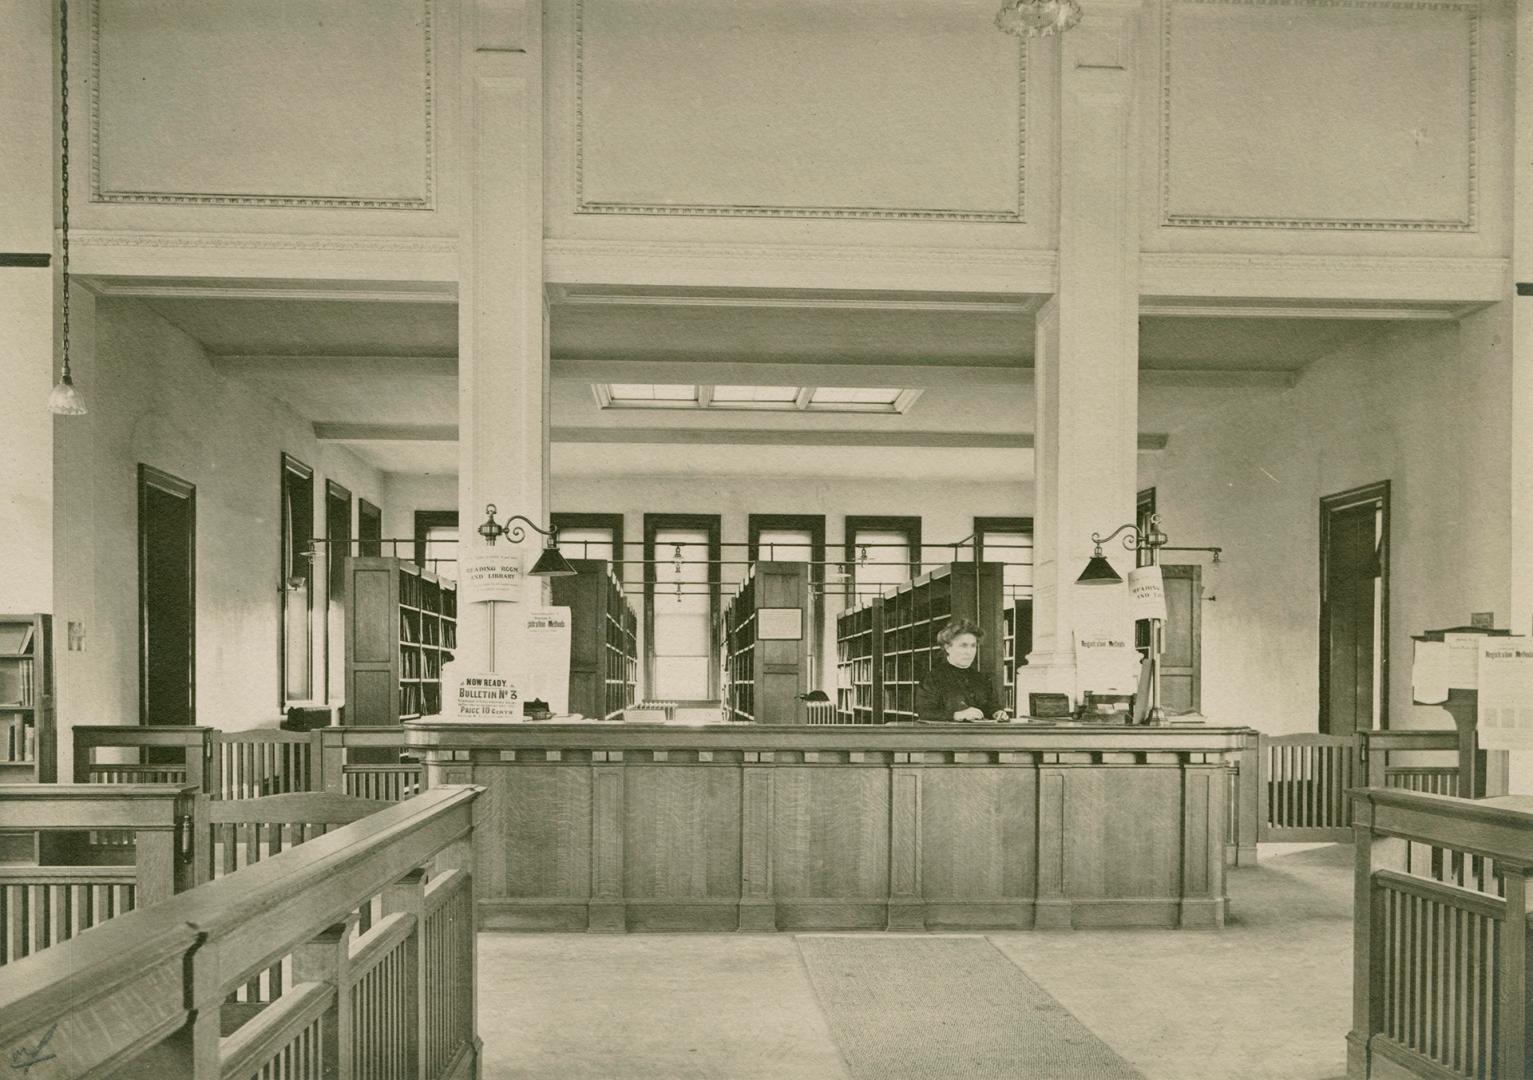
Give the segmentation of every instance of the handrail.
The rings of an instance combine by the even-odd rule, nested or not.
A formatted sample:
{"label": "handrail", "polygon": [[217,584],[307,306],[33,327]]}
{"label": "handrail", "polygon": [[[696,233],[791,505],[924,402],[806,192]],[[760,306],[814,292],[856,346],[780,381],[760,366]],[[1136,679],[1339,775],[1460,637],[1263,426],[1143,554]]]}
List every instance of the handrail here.
{"label": "handrail", "polygon": [[[1431,1078],[1489,1076],[1522,1079],[1533,1053],[1528,1022],[1533,1015],[1533,975],[1528,964],[1532,911],[1528,878],[1533,875],[1533,796],[1503,796],[1477,801],[1390,788],[1351,789],[1356,841],[1353,1023],[1347,1037],[1348,1077],[1363,1080],[1372,1076]],[[1442,880],[1443,866],[1465,854],[1494,859],[1499,897]],[[1435,850],[1431,860],[1414,864],[1411,852],[1424,844]]]}
{"label": "handrail", "polygon": [[[249,1043],[259,1032],[219,1043],[219,1010],[229,991],[285,954],[298,956],[294,983],[328,982],[340,992],[349,986],[344,963],[329,978],[314,979],[315,957],[348,946],[348,913],[375,894],[413,888],[415,920],[424,906],[418,868],[438,864],[472,873],[471,835],[478,787],[443,787],[398,804],[217,881],[112,920],[96,930],[0,970],[0,1055],[14,1061],[41,1045],[58,1054],[58,1075],[85,1075],[99,1069],[106,1072],[131,1063],[164,1075],[221,1080],[225,1052],[257,1056]],[[327,1015],[350,1007],[348,993],[338,992],[326,1002]],[[472,1029],[458,1033],[461,1054],[475,1052]],[[455,934],[472,935],[472,918],[453,925]],[[406,1023],[420,1011],[413,1006],[401,1012]],[[338,1038],[336,1026],[327,1020],[330,1044]],[[455,979],[473,979],[469,970],[453,972]],[[441,992],[443,987],[424,987],[418,995]]]}

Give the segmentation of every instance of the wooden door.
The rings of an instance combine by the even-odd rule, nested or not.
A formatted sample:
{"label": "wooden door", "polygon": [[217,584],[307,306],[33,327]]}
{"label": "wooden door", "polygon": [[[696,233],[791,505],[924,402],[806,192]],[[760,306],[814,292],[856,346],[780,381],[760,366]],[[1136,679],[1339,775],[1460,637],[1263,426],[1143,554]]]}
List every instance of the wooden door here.
{"label": "wooden door", "polygon": [[1376,487],[1325,498],[1321,505],[1321,565],[1320,688],[1319,729],[1324,734],[1341,735],[1387,726],[1384,700],[1379,695],[1387,684],[1387,490]]}
{"label": "wooden door", "polygon": [[1162,706],[1168,715],[1200,712],[1201,571],[1198,565],[1162,565],[1168,617],[1164,623],[1160,673]]}
{"label": "wooden door", "polygon": [[140,643],[140,723],[156,725],[192,725],[195,721],[195,486],[160,470],[141,464],[138,470]]}

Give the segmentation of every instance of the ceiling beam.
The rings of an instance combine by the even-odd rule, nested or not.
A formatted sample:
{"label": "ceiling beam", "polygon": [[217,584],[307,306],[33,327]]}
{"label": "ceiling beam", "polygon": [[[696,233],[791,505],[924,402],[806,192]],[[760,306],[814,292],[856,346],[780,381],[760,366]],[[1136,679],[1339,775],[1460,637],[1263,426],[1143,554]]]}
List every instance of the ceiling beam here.
{"label": "ceiling beam", "polygon": [[791,363],[720,358],[712,359],[651,361],[643,360],[597,360],[555,359],[550,363],[553,378],[592,382],[697,383],[756,385],[918,388],[963,385],[1012,385],[1032,383],[1031,369],[1019,363],[1007,366],[938,363],[884,364],[803,362]]}
{"label": "ceiling beam", "polygon": [[210,364],[216,372],[230,377],[291,376],[321,376],[365,380],[430,377],[456,378],[458,365],[456,357],[402,356],[252,355],[230,354],[210,357]]}
{"label": "ceiling beam", "polygon": [[[550,430],[550,442],[569,444],[766,445],[1031,449],[1034,445],[1034,434],[930,431],[903,432],[835,430],[645,427],[555,427]],[[321,441],[456,441],[458,425],[405,425],[314,422],[314,436]],[[1140,433],[1137,447],[1142,451],[1164,450],[1169,442],[1168,434]]]}

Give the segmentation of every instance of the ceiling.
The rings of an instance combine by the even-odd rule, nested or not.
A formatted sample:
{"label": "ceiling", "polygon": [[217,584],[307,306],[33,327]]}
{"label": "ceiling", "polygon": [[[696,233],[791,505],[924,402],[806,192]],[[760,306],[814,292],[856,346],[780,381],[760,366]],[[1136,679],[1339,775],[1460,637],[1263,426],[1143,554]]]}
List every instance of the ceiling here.
{"label": "ceiling", "polygon": [[[553,472],[563,475],[740,473],[971,476],[978,468],[998,475],[1031,476],[1031,449],[1014,445],[895,446],[897,435],[963,430],[1014,434],[1031,430],[1031,371],[1035,314],[1043,297],[998,294],[724,289],[558,285],[549,287],[553,390]],[[324,434],[385,473],[456,473],[457,309],[453,286],[436,283],[285,282],[99,278],[86,283],[104,297],[133,296],[203,345],[220,373],[247,380],[291,406]],[[1146,298],[1139,327],[1142,382],[1140,431],[1166,436],[1238,394],[1281,392],[1313,360],[1405,319],[1451,319],[1455,313],[1442,305],[1295,304]],[[894,385],[926,388],[908,415],[813,417],[813,422],[742,412],[705,415],[656,412],[619,417],[596,408],[591,381],[741,382],[747,380],[782,385]],[[644,426],[643,444],[566,438],[569,431]],[[792,431],[847,431],[847,446],[826,438],[810,454],[792,444]],[[772,427],[784,433],[775,445],[729,445],[731,434]],[[664,428],[713,431],[668,446]],[[698,455],[697,439],[716,439],[718,451]],[[890,445],[866,445],[869,431],[887,433]]]}

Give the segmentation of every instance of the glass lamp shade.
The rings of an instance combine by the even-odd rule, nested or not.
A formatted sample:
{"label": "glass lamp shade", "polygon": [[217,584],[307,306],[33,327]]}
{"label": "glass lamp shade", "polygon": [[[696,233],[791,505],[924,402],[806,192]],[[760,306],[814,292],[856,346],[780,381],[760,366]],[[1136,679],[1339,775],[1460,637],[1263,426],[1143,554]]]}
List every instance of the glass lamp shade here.
{"label": "glass lamp shade", "polygon": [[83,397],[74,385],[70,375],[64,374],[51,392],[48,404],[51,413],[59,415],[84,415],[88,412]]}
{"label": "glass lamp shade", "polygon": [[1004,0],[995,20],[996,28],[1015,36],[1045,36],[1068,30],[1080,21],[1082,11],[1077,0]]}
{"label": "glass lamp shade", "polygon": [[1076,583],[1080,585],[1108,585],[1121,583],[1122,579],[1104,557],[1099,553],[1092,556]]}
{"label": "glass lamp shade", "polygon": [[557,576],[573,576],[578,573],[563,556],[556,546],[550,546],[544,548],[532,569],[528,572],[530,576],[550,577]]}

